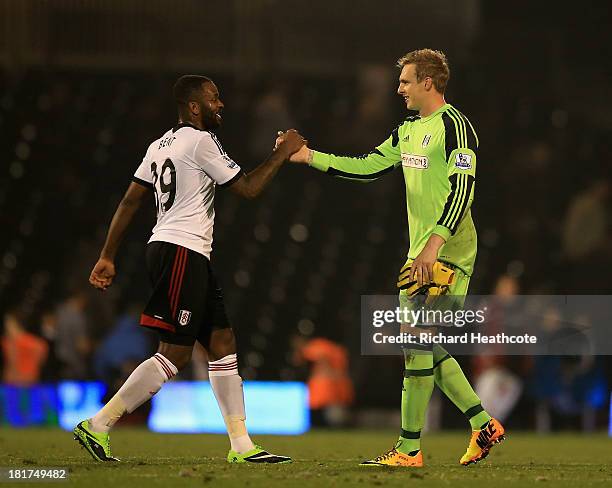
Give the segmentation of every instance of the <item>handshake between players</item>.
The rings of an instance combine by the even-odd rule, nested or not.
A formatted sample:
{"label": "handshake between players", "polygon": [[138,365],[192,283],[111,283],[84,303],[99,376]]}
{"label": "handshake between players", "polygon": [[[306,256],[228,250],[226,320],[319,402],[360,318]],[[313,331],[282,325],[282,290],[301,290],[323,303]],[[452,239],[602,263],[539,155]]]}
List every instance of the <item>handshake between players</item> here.
{"label": "handshake between players", "polygon": [[311,151],[308,147],[308,142],[296,129],[291,129],[285,132],[281,131],[278,132],[274,148],[277,151],[282,143],[286,143],[289,135],[294,136],[294,135],[298,136],[302,139],[303,143],[300,148],[296,151],[291,153],[290,157],[288,158],[290,162],[297,163],[309,163]]}

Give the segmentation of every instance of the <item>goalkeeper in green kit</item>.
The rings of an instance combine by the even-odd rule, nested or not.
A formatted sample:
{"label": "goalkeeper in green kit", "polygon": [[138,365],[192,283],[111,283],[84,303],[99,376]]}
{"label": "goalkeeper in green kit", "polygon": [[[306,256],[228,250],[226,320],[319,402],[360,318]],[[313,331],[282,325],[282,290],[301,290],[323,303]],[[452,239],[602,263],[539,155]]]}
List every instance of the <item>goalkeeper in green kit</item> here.
{"label": "goalkeeper in green kit", "polygon": [[[446,294],[454,299],[456,306],[463,306],[474,264],[477,246],[477,236],[470,209],[473,198],[476,169],[478,140],[475,130],[466,117],[443,98],[450,72],[445,55],[438,51],[423,49],[408,53],[397,62],[401,70],[397,92],[404,98],[408,109],[418,111],[419,115],[409,116],[386,140],[367,155],[359,157],[345,157],[314,151],[305,146],[291,157],[292,162],[305,163],[330,175],[368,183],[401,166],[405,178],[410,244],[408,260],[400,272],[398,282],[401,306],[409,306],[414,297]],[[423,466],[420,439],[426,411],[435,383],[466,416],[471,425],[472,435],[466,452],[460,460],[461,464],[468,465],[484,459],[493,446],[504,439],[504,427],[486,412],[456,360],[443,347],[412,343],[404,352],[405,366],[401,410],[402,423],[400,436],[394,448],[383,454],[361,464],[365,466]]]}

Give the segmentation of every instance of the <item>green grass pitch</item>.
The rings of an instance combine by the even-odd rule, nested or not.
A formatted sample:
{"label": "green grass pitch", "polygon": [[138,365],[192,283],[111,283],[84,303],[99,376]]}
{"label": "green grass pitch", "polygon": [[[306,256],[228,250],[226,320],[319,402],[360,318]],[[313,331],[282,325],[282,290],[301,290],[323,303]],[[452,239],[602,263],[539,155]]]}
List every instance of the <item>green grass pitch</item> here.
{"label": "green grass pitch", "polygon": [[[493,449],[489,457],[481,463],[467,467],[460,466],[457,461],[466,448],[469,432],[425,435],[423,441],[426,468],[418,469],[360,467],[356,465],[362,460],[381,453],[393,444],[396,434],[390,431],[314,431],[300,437],[255,436],[255,440],[272,451],[293,456],[295,461],[289,465],[266,466],[258,465],[230,465],[225,462],[228,446],[227,437],[218,435],[172,435],[151,433],[145,430],[121,428],[111,434],[113,454],[121,458],[121,463],[94,463],[86,452],[79,447],[70,433],[54,429],[32,429],[16,430],[1,428],[0,433],[0,467],[27,468],[46,467],[67,467],[70,472],[70,480],[58,486],[135,487],[177,487],[198,486],[217,487],[302,486],[311,487],[360,486],[475,487],[522,486],[536,484],[543,486],[610,486],[612,478],[612,440],[602,434],[594,435],[567,434],[542,437],[531,434],[510,432],[506,441]],[[22,483],[18,486],[40,486],[42,482]]]}

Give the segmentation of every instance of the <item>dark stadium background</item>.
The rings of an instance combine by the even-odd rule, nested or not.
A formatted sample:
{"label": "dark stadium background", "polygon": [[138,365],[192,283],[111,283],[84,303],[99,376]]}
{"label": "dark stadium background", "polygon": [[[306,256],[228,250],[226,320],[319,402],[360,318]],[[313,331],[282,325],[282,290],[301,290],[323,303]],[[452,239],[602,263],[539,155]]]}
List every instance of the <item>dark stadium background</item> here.
{"label": "dark stadium background", "polygon": [[[358,154],[372,150],[406,115],[397,94],[395,60],[409,50],[427,46],[445,51],[452,69],[447,99],[469,116],[481,140],[474,216],[479,234],[479,254],[470,292],[487,295],[503,273],[519,280],[521,293],[609,294],[612,267],[610,178],[612,162],[610,135],[612,129],[610,9],[608,3],[455,1],[195,1],[1,0],[0,9],[0,312],[16,306],[25,312],[29,330],[39,333],[42,313],[53,309],[77,289],[89,294],[88,323],[93,345],[102,340],[122,310],[147,299],[148,289],[142,252],[155,218],[152,203],[139,214],[120,252],[116,285],[104,295],[89,288],[87,281],[114,210],[148,144],[177,122],[170,89],[178,74],[202,73],[215,79],[226,107],[219,136],[229,154],[247,171],[266,158],[278,129],[297,128],[311,141],[311,147],[331,152]],[[354,408],[398,408],[401,366],[398,358],[360,357],[359,307],[361,294],[393,294],[395,280],[408,248],[403,179],[399,170],[369,185],[332,179],[311,169],[287,165],[262,197],[252,202],[218,190],[213,263],[222,279],[229,311],[238,333],[242,375],[248,379],[294,379],[303,374],[291,364],[291,338],[296,332],[327,337],[348,346],[357,398]],[[533,428],[535,403],[527,387],[508,424]],[[609,357],[597,359],[609,383],[612,378]],[[445,423],[461,422],[448,403]],[[528,386],[533,369],[517,369]],[[605,408],[598,412],[597,425],[606,425]]]}

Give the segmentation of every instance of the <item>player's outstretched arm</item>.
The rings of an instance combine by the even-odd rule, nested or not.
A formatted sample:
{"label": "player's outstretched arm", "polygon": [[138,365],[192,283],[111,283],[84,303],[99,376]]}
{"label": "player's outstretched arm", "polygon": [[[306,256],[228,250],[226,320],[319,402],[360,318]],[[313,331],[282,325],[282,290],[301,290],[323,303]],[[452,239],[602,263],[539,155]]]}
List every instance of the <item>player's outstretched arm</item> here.
{"label": "player's outstretched arm", "polygon": [[104,246],[100,254],[100,258],[94,267],[90,275],[89,282],[95,287],[101,290],[105,290],[111,285],[116,273],[114,264],[114,260],[119,246],[134,215],[141,205],[143,198],[151,189],[137,183],[132,182],[128,188],[117,209],[112,219],[108,232]]}
{"label": "player's outstretched arm", "polygon": [[244,174],[241,178],[231,185],[230,189],[234,192],[243,197],[250,199],[257,197],[269,183],[276,174],[285,161],[293,154],[306,144],[307,141],[295,130],[289,130],[282,135],[279,143],[269,158],[248,174]]}
{"label": "player's outstretched arm", "polygon": [[369,153],[358,157],[338,156],[313,150],[304,146],[290,157],[290,162],[307,164],[332,176],[348,179],[364,183],[372,182],[401,164],[401,156],[399,148],[399,142],[398,129],[395,129],[389,138]]}

